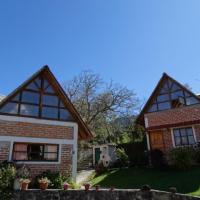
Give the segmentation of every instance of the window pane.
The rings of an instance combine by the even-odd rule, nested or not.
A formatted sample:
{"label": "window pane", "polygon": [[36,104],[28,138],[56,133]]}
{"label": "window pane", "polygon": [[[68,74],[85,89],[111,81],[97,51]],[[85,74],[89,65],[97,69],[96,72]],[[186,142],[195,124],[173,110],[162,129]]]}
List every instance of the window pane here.
{"label": "window pane", "polygon": [[186,130],[187,132],[188,137],[189,136],[193,136],[193,132],[192,128],[187,128]]}
{"label": "window pane", "polygon": [[56,145],[45,145],[44,148],[44,152],[48,153],[49,152],[53,153],[57,153],[58,149],[57,147],[59,146]]}
{"label": "window pane", "polygon": [[45,79],[44,80],[44,87],[43,85],[44,89],[44,90],[49,86],[49,82]]}
{"label": "window pane", "polygon": [[172,108],[171,107],[171,106],[170,102],[166,102],[162,103],[158,103],[158,110],[164,110]]}
{"label": "window pane", "polygon": [[171,90],[172,92],[180,89],[180,87],[175,83],[173,83]]}
{"label": "window pane", "polygon": [[153,112],[157,111],[157,106],[158,105],[154,104],[150,107],[149,112]]}
{"label": "window pane", "polygon": [[186,135],[186,130],[184,129],[180,129],[181,136],[186,136],[187,134]]}
{"label": "window pane", "polygon": [[42,98],[43,105],[58,106],[58,97],[57,96],[47,95],[43,95],[43,100]]}
{"label": "window pane", "polygon": [[28,160],[35,160],[33,161],[43,160],[43,145],[37,144],[29,144],[28,147]]}
{"label": "window pane", "polygon": [[41,78],[39,76],[36,80],[35,78],[35,82],[38,88],[40,89],[41,87]]}
{"label": "window pane", "polygon": [[42,117],[49,118],[57,119],[58,117],[58,109],[56,108],[44,107],[43,105],[42,112]]}
{"label": "window pane", "polygon": [[21,104],[20,110],[20,114],[30,116],[38,116],[39,111],[39,107],[37,106],[31,105]]}
{"label": "window pane", "polygon": [[163,94],[165,95],[160,95],[157,97],[157,101],[160,102],[166,101],[169,100],[169,95],[167,94]]}
{"label": "window pane", "polygon": [[27,152],[27,144],[14,144],[14,151],[22,151]]}
{"label": "window pane", "polygon": [[180,97],[184,97],[183,92],[184,91],[179,91],[171,93],[171,98],[174,99],[178,99]]}
{"label": "window pane", "polygon": [[186,103],[187,105],[191,105],[199,103],[199,101],[194,97],[190,97],[186,98]]}
{"label": "window pane", "polygon": [[68,120],[67,119],[69,120],[72,119],[70,114],[67,110],[63,109],[60,109],[60,119],[64,120]]}
{"label": "window pane", "polygon": [[182,145],[188,145],[188,141],[186,136],[182,137],[181,136],[182,141]]}
{"label": "window pane", "polygon": [[47,160],[56,161],[57,159],[57,153],[44,153],[44,159]]}
{"label": "window pane", "polygon": [[52,87],[53,86],[50,86],[46,88],[45,92],[54,94],[55,93]]}
{"label": "window pane", "polygon": [[17,114],[18,112],[18,104],[16,103],[8,103],[4,105],[0,110],[0,112],[4,113]]}
{"label": "window pane", "polygon": [[20,95],[18,94],[14,97],[13,97],[11,101],[19,101],[19,99]]}
{"label": "window pane", "polygon": [[31,83],[25,88],[37,91],[39,90],[37,86],[34,82]]}
{"label": "window pane", "polygon": [[179,137],[175,137],[175,144],[176,146],[180,146],[181,144],[181,138]]}
{"label": "window pane", "polygon": [[14,152],[13,155],[13,160],[28,160],[27,153],[28,152]]}
{"label": "window pane", "polygon": [[193,136],[189,136],[188,138],[189,144],[195,144],[195,141]]}
{"label": "window pane", "polygon": [[176,129],[172,132],[174,132],[174,136],[176,137],[180,137],[180,133],[178,129]]}
{"label": "window pane", "polygon": [[31,92],[27,91],[23,91],[22,94],[22,102],[33,103],[38,104],[39,102],[39,95],[40,97],[39,93]]}
{"label": "window pane", "polygon": [[60,107],[64,108],[65,107],[62,101],[60,101]]}

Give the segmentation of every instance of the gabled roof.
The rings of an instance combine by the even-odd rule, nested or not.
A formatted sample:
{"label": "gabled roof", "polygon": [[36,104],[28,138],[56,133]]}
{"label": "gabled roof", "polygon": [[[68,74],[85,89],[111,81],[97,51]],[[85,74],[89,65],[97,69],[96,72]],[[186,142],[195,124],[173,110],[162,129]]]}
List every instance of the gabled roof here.
{"label": "gabled roof", "polygon": [[[191,91],[183,85],[174,79],[166,73],[163,73],[163,74],[156,86],[149,98],[144,106],[142,110],[138,116],[136,120],[137,123],[144,124],[144,114],[148,112],[148,110],[153,103],[153,101],[154,101],[156,97],[159,93],[161,89],[161,88],[167,79],[168,80],[169,80],[177,85],[183,90],[185,91],[190,95],[199,101],[200,100],[198,96],[196,95]],[[162,111],[158,111],[156,112],[160,112]]]}
{"label": "gabled roof", "polygon": [[[48,66],[45,66],[35,73],[27,80],[23,83],[17,88],[7,96],[5,98],[4,97],[0,103],[0,109],[10,101],[14,98],[15,98],[18,93],[25,88],[31,84],[36,78],[41,76],[45,76],[48,80],[51,85],[51,87],[55,90],[56,94],[62,101],[64,107],[68,110],[72,117],[74,121],[76,121],[78,124],[79,131],[78,129],[79,137],[79,139],[89,139],[93,137],[92,133],[91,132],[81,117],[72,103],[63,89],[53,74],[50,70]],[[8,115],[10,114],[5,114]]]}

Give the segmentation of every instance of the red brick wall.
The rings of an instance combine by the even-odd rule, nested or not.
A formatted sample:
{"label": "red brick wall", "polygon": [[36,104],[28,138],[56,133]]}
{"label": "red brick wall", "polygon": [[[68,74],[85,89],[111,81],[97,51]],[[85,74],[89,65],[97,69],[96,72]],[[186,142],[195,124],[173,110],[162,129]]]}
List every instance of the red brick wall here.
{"label": "red brick wall", "polygon": [[49,138],[58,139],[73,139],[73,127],[60,126],[56,125],[50,125],[38,124],[22,122],[12,122],[4,121],[0,120],[0,135],[9,136],[14,136],[33,137]]}
{"label": "red brick wall", "polygon": [[[23,122],[16,122],[4,121],[0,120],[0,136],[16,136],[29,137],[40,138],[61,139],[73,139],[73,127],[60,126],[56,125],[52,125],[38,124]],[[70,145],[62,144],[61,149],[61,163],[59,164],[38,164],[27,164],[28,167],[30,167],[31,173],[34,176],[39,174],[47,170],[55,171],[59,171],[63,173],[68,175],[71,173],[72,165],[72,145]],[[6,160],[8,160],[10,144],[9,142],[5,142],[1,146],[1,141],[0,144],[0,162]]]}

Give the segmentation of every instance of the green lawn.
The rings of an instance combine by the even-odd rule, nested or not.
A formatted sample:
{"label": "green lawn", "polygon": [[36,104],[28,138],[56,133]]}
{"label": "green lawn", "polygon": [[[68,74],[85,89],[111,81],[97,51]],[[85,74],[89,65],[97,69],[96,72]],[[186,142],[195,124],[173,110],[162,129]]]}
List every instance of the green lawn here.
{"label": "green lawn", "polygon": [[126,189],[135,188],[141,188],[142,185],[147,184],[151,186],[151,188],[159,190],[163,190],[167,191],[169,187],[176,187],[179,193],[183,193],[195,195],[200,195],[200,168],[187,171],[178,171],[170,169],[162,169],[162,170],[146,168],[128,168],[130,169],[113,170],[106,173],[91,180],[92,186],[97,184],[103,187],[107,187],[114,186],[117,188],[122,188]]}

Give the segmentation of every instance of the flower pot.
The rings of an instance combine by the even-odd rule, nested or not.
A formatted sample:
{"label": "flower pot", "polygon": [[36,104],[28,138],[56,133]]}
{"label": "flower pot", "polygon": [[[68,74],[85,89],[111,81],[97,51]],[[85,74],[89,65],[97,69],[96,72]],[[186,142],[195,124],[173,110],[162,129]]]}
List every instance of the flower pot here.
{"label": "flower pot", "polygon": [[64,184],[63,187],[64,190],[68,190],[69,188],[69,184]]}
{"label": "flower pot", "polygon": [[27,190],[28,188],[29,183],[23,182],[20,184],[20,189],[23,190]]}
{"label": "flower pot", "polygon": [[96,185],[95,187],[96,191],[99,191],[100,189],[100,185]]}
{"label": "flower pot", "polygon": [[114,191],[115,187],[113,186],[111,186],[110,189],[110,191]]}
{"label": "flower pot", "polygon": [[41,182],[40,185],[40,189],[42,190],[46,190],[48,188],[48,184],[50,183],[45,182]]}
{"label": "flower pot", "polygon": [[84,185],[85,187],[85,191],[88,191],[90,188],[90,184],[86,184]]}

